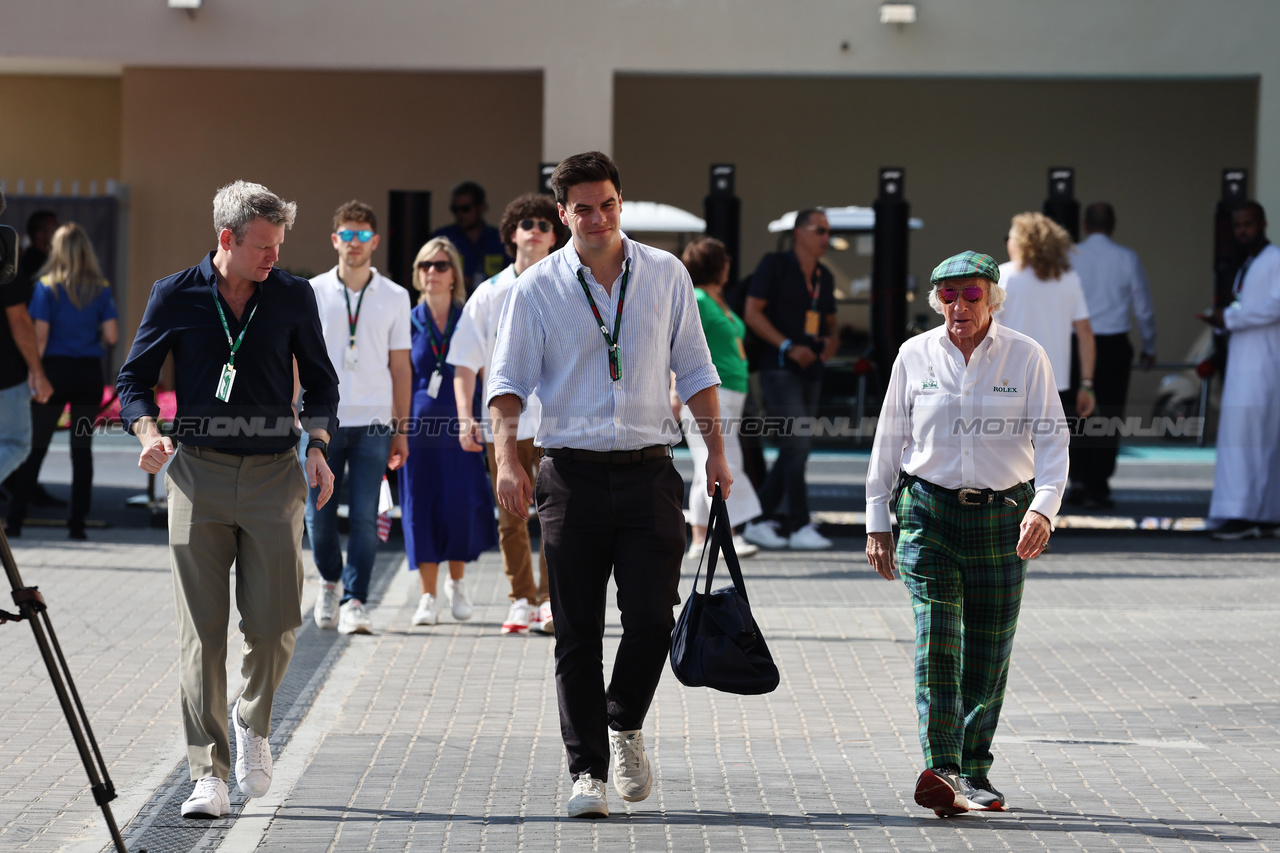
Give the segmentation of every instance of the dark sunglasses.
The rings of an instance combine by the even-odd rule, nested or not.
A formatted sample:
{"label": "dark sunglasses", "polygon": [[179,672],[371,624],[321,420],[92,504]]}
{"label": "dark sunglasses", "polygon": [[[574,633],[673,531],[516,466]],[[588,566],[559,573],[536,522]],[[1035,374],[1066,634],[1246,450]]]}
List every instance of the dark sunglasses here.
{"label": "dark sunglasses", "polygon": [[350,242],[354,239],[358,239],[362,243],[367,243],[373,238],[375,231],[367,229],[359,230],[344,229],[336,232],[337,235],[342,242]]}
{"label": "dark sunglasses", "polygon": [[980,301],[983,297],[985,292],[983,288],[979,286],[968,286],[960,289],[953,287],[940,287],[937,292],[941,302],[948,304],[954,303],[960,295],[969,303],[975,303]]}
{"label": "dark sunglasses", "polygon": [[453,205],[450,207],[450,211],[455,214],[464,213],[469,213],[474,209],[475,205],[473,204],[467,204],[463,205]]}
{"label": "dark sunglasses", "polygon": [[543,233],[547,233],[552,230],[552,226],[550,222],[540,219],[524,219],[519,222],[520,229],[526,231],[532,231],[535,227]]}
{"label": "dark sunglasses", "polygon": [[451,261],[447,260],[441,260],[437,261],[422,261],[417,264],[418,269],[424,272],[434,268],[435,272],[443,273],[451,269],[452,265]]}

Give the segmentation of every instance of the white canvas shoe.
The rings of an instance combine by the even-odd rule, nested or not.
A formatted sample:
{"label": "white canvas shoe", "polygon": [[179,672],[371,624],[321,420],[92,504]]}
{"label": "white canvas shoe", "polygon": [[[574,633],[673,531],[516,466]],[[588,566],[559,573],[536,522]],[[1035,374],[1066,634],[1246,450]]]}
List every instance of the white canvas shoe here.
{"label": "white canvas shoe", "polygon": [[338,626],[339,633],[346,634],[372,634],[372,625],[362,602],[351,599],[341,605]]}
{"label": "white canvas shoe", "polygon": [[316,625],[322,629],[332,629],[337,625],[339,617],[339,591],[336,583],[322,582],[321,589],[316,601],[313,614]]}
{"label": "white canvas shoe", "polygon": [[269,742],[266,737],[257,735],[241,718],[237,703],[233,718],[236,737],[237,753],[235,769],[238,786],[245,795],[252,798],[264,796],[270,788],[273,768]]}
{"label": "white canvas shoe", "polygon": [[741,558],[748,558],[756,555],[759,551],[759,547],[752,543],[748,542],[740,535],[735,535],[732,539],[737,556]]}
{"label": "white canvas shoe", "polygon": [[422,595],[416,610],[412,618],[412,626],[432,626],[438,623],[438,604],[435,595],[427,593]]}
{"label": "white canvas shoe", "polygon": [[588,773],[583,773],[574,782],[573,793],[568,803],[567,812],[569,817],[590,819],[605,818],[609,817],[604,780],[595,779]]}
{"label": "white canvas shoe", "polygon": [[524,634],[530,630],[530,623],[533,613],[533,609],[524,597],[512,602],[501,629],[503,634]]}
{"label": "white canvas shoe", "polygon": [[612,771],[614,788],[625,801],[634,802],[643,800],[650,795],[652,784],[652,775],[651,766],[645,751],[642,732],[640,730],[616,731],[609,729],[609,738],[613,756]]}
{"label": "white canvas shoe", "polygon": [[445,594],[450,604],[452,617],[457,621],[465,621],[471,618],[473,611],[472,603],[465,589],[465,580],[461,578],[457,579],[450,578],[445,581]]}
{"label": "white canvas shoe", "polygon": [[219,778],[210,776],[197,780],[193,792],[181,807],[181,813],[184,818],[197,819],[217,819],[225,817],[229,814],[229,796],[226,782]]}
{"label": "white canvas shoe", "polygon": [[747,542],[768,549],[784,549],[788,547],[788,539],[778,533],[779,526],[776,521],[757,521],[749,522],[745,527],[741,537]]}
{"label": "white canvas shoe", "polygon": [[531,630],[546,634],[554,634],[554,622],[549,601],[544,601],[537,609],[531,620],[530,625]]}
{"label": "white canvas shoe", "polygon": [[792,533],[788,542],[789,548],[796,550],[823,550],[830,549],[833,545],[832,541],[821,535],[817,530],[815,524],[809,523]]}

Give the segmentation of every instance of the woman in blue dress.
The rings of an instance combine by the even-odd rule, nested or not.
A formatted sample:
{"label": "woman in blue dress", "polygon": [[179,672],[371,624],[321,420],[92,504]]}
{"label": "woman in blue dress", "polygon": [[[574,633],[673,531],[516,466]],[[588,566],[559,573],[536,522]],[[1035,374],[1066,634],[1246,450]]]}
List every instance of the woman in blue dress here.
{"label": "woman in blue dress", "polygon": [[463,621],[472,616],[472,605],[464,585],[464,565],[498,544],[495,513],[482,453],[469,453],[460,448],[453,384],[454,368],[446,363],[449,344],[465,298],[463,267],[458,251],[447,238],[433,238],[419,250],[414,263],[414,286],[423,294],[411,314],[413,390],[409,439],[410,454],[399,478],[403,533],[411,570],[418,570],[422,593],[412,624],[435,625],[438,617],[437,584],[440,564],[447,561],[449,573],[444,589],[454,620]]}

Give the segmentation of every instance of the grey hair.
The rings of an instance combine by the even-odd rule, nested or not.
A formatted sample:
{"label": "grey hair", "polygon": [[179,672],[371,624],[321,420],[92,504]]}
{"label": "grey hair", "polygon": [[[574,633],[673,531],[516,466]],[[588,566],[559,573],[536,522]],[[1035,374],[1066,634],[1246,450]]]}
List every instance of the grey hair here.
{"label": "grey hair", "polygon": [[[1000,285],[987,279],[982,279],[987,281],[989,285],[987,303],[993,314],[999,312],[1006,297],[1006,290]],[[939,314],[944,314],[943,304],[936,293],[941,284],[931,287],[928,296],[928,304]]]}
{"label": "grey hair", "polygon": [[242,242],[253,219],[262,219],[274,226],[282,225],[287,229],[292,229],[296,216],[296,203],[284,201],[260,184],[238,180],[224,186],[216,192],[213,203],[213,215],[215,232],[220,235],[223,229],[230,229],[237,244]]}

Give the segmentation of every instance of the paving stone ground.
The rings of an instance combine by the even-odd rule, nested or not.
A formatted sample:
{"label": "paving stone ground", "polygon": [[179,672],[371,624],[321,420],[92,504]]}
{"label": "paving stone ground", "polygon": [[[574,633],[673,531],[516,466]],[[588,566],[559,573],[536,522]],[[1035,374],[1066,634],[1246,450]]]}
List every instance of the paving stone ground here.
{"label": "paving stone ground", "polygon": [[[916,850],[1280,851],[1280,540],[1225,545],[1185,533],[1062,533],[1031,569],[992,774],[1014,810],[939,820],[915,806],[910,793],[921,764],[911,686],[912,626],[903,586],[881,580],[864,566],[860,538],[841,538],[831,553],[762,555],[743,564],[758,617],[784,675],[778,691],[765,697],[741,697],[682,687],[667,673],[644,729],[657,780],[648,801],[626,805],[610,790],[611,819],[594,823],[560,818],[570,791],[556,715],[551,639],[500,635],[507,586],[496,554],[487,554],[467,571],[478,607],[471,622],[409,629],[417,577],[398,570],[373,614],[377,635],[349,643],[277,761],[277,785],[266,799],[250,802],[220,842],[223,851],[474,850]],[[31,530],[13,545],[28,582],[42,588],[121,797],[112,806],[126,824],[183,758],[176,695],[176,633],[163,530],[117,528],[94,532],[90,543],[68,543],[60,532]],[[102,850],[107,838],[27,625],[0,625],[0,851]],[[606,657],[611,657],[620,628],[611,612]]]}

